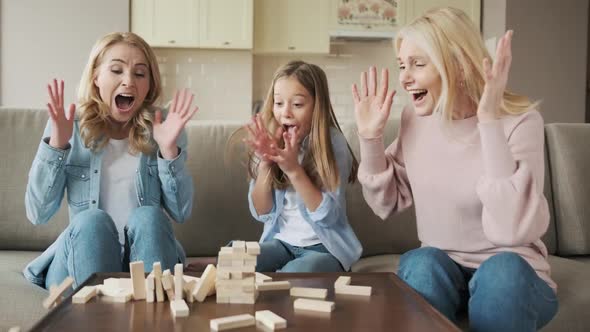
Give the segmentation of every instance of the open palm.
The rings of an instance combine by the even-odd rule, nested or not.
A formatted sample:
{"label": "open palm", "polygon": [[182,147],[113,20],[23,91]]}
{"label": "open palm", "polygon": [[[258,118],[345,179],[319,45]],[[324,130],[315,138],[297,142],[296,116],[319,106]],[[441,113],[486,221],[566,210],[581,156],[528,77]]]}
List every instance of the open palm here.
{"label": "open palm", "polygon": [[373,138],[381,136],[390,113],[392,103],[395,90],[388,91],[388,69],[382,69],[381,87],[377,88],[376,67],[371,67],[369,73],[369,78],[367,83],[367,72],[361,73],[361,89],[360,94],[356,85],[357,84],[353,84],[352,91],[355,107],[355,118],[359,135],[366,138]]}
{"label": "open palm", "polygon": [[268,158],[275,153],[274,149],[278,144],[279,139],[283,133],[283,128],[279,126],[273,136],[267,131],[262,122],[260,115],[259,113],[253,118],[253,122],[246,127],[250,133],[250,137],[244,141],[253,150],[256,156],[262,162],[269,163],[273,162]]}
{"label": "open palm", "polygon": [[174,98],[169,109],[166,119],[162,122],[162,115],[161,111],[157,111],[153,125],[153,135],[155,140],[159,147],[163,157],[167,159],[174,159],[178,153],[176,142],[178,137],[186,124],[198,110],[198,107],[190,108],[194,98],[194,95],[189,93],[187,89],[183,89],[182,91],[175,93]]}
{"label": "open palm", "polygon": [[59,85],[57,80],[53,79],[53,84],[48,84],[47,88],[49,97],[48,112],[51,123],[51,135],[49,143],[52,147],[63,149],[67,146],[68,142],[72,135],[73,131],[74,116],[75,110],[75,104],[70,104],[67,114],[64,109],[64,81],[60,80]]}

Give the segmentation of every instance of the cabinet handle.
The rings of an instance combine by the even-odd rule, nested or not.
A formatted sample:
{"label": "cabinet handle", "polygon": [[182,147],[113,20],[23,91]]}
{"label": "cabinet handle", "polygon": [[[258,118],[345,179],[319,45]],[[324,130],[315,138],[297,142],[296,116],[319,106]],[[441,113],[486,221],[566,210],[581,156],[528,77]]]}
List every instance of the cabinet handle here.
{"label": "cabinet handle", "polygon": [[222,44],[224,45],[230,45],[230,42],[227,41]]}
{"label": "cabinet handle", "polygon": [[175,44],[175,40],[169,40],[168,43],[173,44]]}
{"label": "cabinet handle", "polygon": [[297,49],[293,46],[290,46],[289,45],[288,50],[294,50]]}

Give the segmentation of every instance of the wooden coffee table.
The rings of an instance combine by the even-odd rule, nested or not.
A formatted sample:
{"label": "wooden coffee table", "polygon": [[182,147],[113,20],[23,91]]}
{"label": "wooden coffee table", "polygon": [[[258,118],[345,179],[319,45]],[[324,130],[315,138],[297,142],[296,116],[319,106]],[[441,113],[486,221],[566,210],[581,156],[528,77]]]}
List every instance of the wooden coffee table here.
{"label": "wooden coffee table", "polygon": [[[275,280],[289,280],[292,286],[328,288],[328,301],[335,301],[335,310],[330,314],[294,311],[292,298],[287,291],[261,291],[255,305],[239,304],[217,304],[214,296],[210,296],[202,303],[196,302],[189,304],[190,316],[175,319],[171,316],[169,302],[149,303],[142,301],[123,303],[108,303],[98,297],[85,304],[71,304],[71,297],[67,298],[38,322],[30,331],[209,331],[209,319],[232,315],[247,313],[254,315],[257,310],[270,310],[286,319],[288,326],[283,331],[409,331],[461,331],[431,306],[393,273],[265,273]],[[373,292],[370,297],[334,294],[334,283],[339,275],[348,275],[352,277],[352,285],[372,286]],[[129,273],[101,273],[92,275],[82,286],[100,284],[108,277],[129,278]],[[260,331],[260,328],[250,327],[234,331]]]}

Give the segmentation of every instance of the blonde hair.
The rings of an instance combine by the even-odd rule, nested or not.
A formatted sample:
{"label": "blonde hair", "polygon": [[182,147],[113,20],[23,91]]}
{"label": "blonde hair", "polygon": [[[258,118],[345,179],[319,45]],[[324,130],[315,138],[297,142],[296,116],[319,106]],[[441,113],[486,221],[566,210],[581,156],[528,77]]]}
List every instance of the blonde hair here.
{"label": "blonde hair", "polygon": [[150,88],[139,111],[129,120],[130,126],[129,138],[130,150],[134,152],[151,153],[155,147],[151,137],[151,130],[155,111],[154,107],[161,94],[161,85],[158,65],[156,57],[150,46],[139,36],[130,32],[117,33],[109,33],[97,41],[93,47],[79,84],[78,97],[79,101],[80,133],[85,146],[95,151],[101,149],[108,141],[106,134],[110,132],[111,122],[111,112],[109,107],[101,98],[98,89],[94,83],[97,68],[102,64],[103,58],[108,49],[116,44],[121,43],[135,47],[144,53],[149,69]]}
{"label": "blonde hair", "polygon": [[[291,61],[277,70],[274,75],[271,86],[268,91],[264,105],[261,111],[262,122],[269,133],[274,133],[279,125],[273,115],[274,99],[274,88],[277,81],[282,78],[294,77],[303,86],[314,99],[314,105],[309,136],[309,148],[304,155],[302,166],[314,184],[319,188],[334,191],[340,183],[339,176],[331,141],[330,128],[333,127],[342,132],[334,113],[330,100],[327,78],[323,70],[316,65],[298,61]],[[273,188],[284,189],[292,184],[276,163],[272,163],[269,175],[272,180]],[[252,151],[248,155],[248,173],[251,178],[258,178],[257,169],[258,163]],[[348,144],[348,150],[352,157],[353,161],[348,181],[352,183],[356,178],[358,163]],[[284,146],[282,137],[279,145]]]}
{"label": "blonde hair", "polygon": [[[486,48],[478,28],[464,12],[458,9],[447,7],[430,10],[400,30],[395,40],[395,47],[398,54],[403,38],[409,38],[426,52],[441,76],[442,85],[441,94],[435,107],[435,112],[440,112],[445,120],[451,121],[456,107],[457,97],[462,88],[465,94],[473,105],[478,105],[485,85],[483,63],[484,58],[492,59]],[[523,113],[538,105],[538,103],[531,103],[528,97],[504,91],[499,112],[502,113],[515,115]]]}

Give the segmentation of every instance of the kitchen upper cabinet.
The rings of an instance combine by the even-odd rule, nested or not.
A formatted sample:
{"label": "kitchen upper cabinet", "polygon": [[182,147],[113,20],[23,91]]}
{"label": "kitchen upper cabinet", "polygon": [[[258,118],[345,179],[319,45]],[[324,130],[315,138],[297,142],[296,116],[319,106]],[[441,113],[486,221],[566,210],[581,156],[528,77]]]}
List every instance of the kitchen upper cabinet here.
{"label": "kitchen upper cabinet", "polygon": [[360,0],[356,1],[342,0],[330,0],[332,9],[330,13],[331,29],[334,32],[345,31],[378,32],[393,32],[399,27],[399,15],[398,4],[399,0]]}
{"label": "kitchen upper cabinet", "polygon": [[402,22],[403,24],[408,23],[428,10],[433,8],[447,6],[463,10],[473,21],[477,27],[481,27],[481,0],[400,0],[400,10],[404,12],[405,22]]}
{"label": "kitchen upper cabinet", "polygon": [[132,31],[143,37],[152,47],[199,47],[199,0],[169,0],[165,1],[157,0],[132,0],[131,21]]}
{"label": "kitchen upper cabinet", "polygon": [[200,0],[200,46],[203,48],[222,48],[245,49],[251,49],[253,42],[253,0]]}
{"label": "kitchen upper cabinet", "polygon": [[254,52],[258,54],[329,54],[329,20],[331,5],[329,0],[255,0]]}
{"label": "kitchen upper cabinet", "polygon": [[221,48],[229,48],[248,49],[252,48],[253,15],[253,0],[132,0],[131,17],[131,30],[141,36],[153,47]]}

